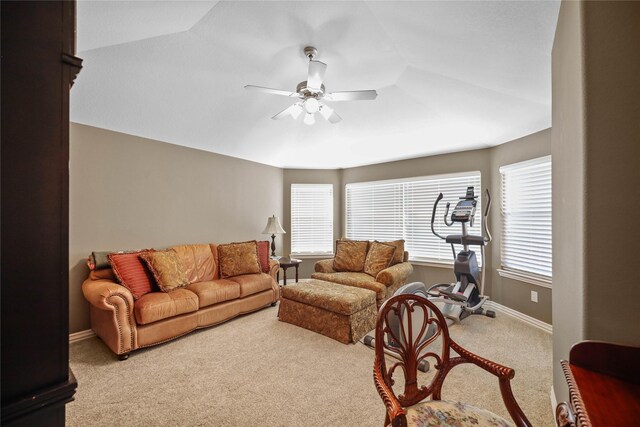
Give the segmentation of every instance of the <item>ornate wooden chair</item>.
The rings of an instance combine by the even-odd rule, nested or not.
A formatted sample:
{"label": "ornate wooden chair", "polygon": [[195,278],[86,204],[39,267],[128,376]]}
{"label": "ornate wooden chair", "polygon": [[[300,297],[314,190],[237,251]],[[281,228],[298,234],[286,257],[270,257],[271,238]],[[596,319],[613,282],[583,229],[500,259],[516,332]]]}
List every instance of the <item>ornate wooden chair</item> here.
{"label": "ornate wooden chair", "polygon": [[[529,422],[517,403],[511,390],[510,381],[515,375],[514,370],[482,358],[466,350],[450,338],[447,324],[442,314],[431,301],[416,295],[397,295],[388,300],[379,310],[376,327],[375,346],[374,380],[377,390],[385,404],[387,413],[385,426],[457,426],[472,425],[476,427],[485,426],[509,426],[513,424],[488,411],[458,402],[441,400],[441,389],[446,376],[452,368],[463,363],[472,363],[498,377],[500,390],[505,405],[516,426],[530,426]],[[430,383],[422,386],[418,385],[417,366],[422,360],[430,360],[436,372]],[[393,376],[399,366],[403,374],[404,384],[404,393],[397,396],[392,387],[394,383]],[[384,350],[397,354],[399,360],[388,368]],[[451,357],[450,350],[455,351],[459,356]],[[441,342],[441,349],[435,347]]]}

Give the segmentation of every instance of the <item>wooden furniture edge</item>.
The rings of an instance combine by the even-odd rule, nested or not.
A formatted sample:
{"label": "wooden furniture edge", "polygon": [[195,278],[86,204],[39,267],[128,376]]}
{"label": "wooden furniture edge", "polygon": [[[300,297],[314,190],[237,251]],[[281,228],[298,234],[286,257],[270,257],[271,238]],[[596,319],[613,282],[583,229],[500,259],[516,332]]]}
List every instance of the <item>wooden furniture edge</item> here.
{"label": "wooden furniture edge", "polygon": [[[571,407],[565,402],[560,403],[556,409],[557,422],[559,426],[569,426],[576,425],[580,427],[588,427],[592,426],[591,422],[586,412],[583,400],[570,367],[570,363],[565,360],[561,360],[561,366],[568,386],[570,397]],[[565,410],[568,411],[575,416],[575,424],[560,424],[561,420],[557,418],[560,412]]]}

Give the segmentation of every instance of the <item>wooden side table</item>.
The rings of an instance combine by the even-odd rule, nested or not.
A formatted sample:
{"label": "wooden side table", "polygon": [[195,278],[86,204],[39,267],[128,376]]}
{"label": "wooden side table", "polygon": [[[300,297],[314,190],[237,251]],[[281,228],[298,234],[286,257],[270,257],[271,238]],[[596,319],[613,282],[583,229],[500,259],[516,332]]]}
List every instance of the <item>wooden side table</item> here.
{"label": "wooden side table", "polygon": [[637,426],[640,415],[640,368],[638,364],[640,357],[640,347],[632,347],[596,341],[584,341],[572,346],[569,361],[561,361],[570,396],[570,403],[564,402],[559,403],[556,409],[556,424],[561,427]]}
{"label": "wooden side table", "polygon": [[[286,286],[287,277],[286,276],[286,270],[291,267],[295,267],[295,282],[297,283],[299,279],[299,266],[303,261],[298,259],[284,258],[280,258],[279,261],[280,267],[283,271],[283,286]],[[277,280],[279,284],[279,269],[277,275]]]}

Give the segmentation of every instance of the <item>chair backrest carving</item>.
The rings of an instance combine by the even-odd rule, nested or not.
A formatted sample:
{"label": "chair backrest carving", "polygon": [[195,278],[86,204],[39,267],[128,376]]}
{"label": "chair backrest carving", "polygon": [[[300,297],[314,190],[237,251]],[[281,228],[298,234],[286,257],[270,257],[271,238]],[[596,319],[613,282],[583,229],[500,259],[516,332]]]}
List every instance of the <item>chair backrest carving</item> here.
{"label": "chair backrest carving", "polygon": [[[410,294],[402,294],[391,298],[383,304],[379,311],[376,326],[374,374],[374,382],[387,410],[387,425],[406,426],[406,408],[414,405],[429,397],[433,400],[441,400],[441,389],[448,372],[457,365],[464,363],[471,363],[498,377],[499,388],[504,403],[516,426],[530,426],[530,423],[516,401],[511,389],[510,381],[515,375],[515,370],[483,358],[465,349],[451,339],[445,318],[435,304],[422,296]],[[427,360],[435,372],[428,384],[419,385],[417,372],[420,362]],[[392,389],[395,382],[394,375],[399,370],[403,372],[404,388],[402,395],[397,393]],[[394,353],[398,361],[387,367],[386,352]],[[452,349],[457,354],[451,358]]]}
{"label": "chair backrest carving", "polygon": [[[451,366],[450,355],[450,340],[448,328],[444,317],[433,303],[426,299],[415,295],[401,295],[389,299],[380,309],[376,326],[376,343],[375,358],[385,384],[393,391],[394,375],[399,368],[402,373],[404,382],[404,392],[398,396],[394,391],[394,395],[403,407],[414,405],[432,394],[432,399],[439,399],[443,380]],[[429,385],[418,385],[417,370],[419,363],[424,360],[437,370]],[[385,357],[385,349],[397,355],[399,360],[387,368],[387,363]],[[432,346],[441,336],[441,345],[439,349],[427,350],[428,346]],[[396,329],[399,323],[400,329]]]}

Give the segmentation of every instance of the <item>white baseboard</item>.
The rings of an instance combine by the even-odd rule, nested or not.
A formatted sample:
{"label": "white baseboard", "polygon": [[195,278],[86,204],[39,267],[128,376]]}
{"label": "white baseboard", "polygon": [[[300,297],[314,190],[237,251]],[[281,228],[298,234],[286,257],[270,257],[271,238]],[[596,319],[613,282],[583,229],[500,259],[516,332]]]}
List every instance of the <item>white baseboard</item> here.
{"label": "white baseboard", "polygon": [[544,331],[551,334],[552,332],[552,325],[549,324],[527,315],[497,303],[493,301],[489,301],[485,304],[485,308],[486,307],[518,319],[528,324]]}
{"label": "white baseboard", "polygon": [[69,344],[81,341],[92,337],[96,335],[95,334],[92,329],[89,329],[85,330],[69,334]]}

